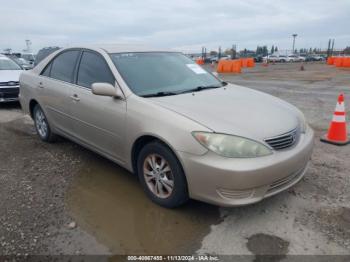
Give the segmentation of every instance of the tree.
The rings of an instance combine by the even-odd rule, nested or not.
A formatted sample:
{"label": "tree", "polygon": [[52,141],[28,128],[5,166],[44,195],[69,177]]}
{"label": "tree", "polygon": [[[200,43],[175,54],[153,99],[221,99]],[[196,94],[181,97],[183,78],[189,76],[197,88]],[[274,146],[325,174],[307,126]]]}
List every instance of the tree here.
{"label": "tree", "polygon": [[262,50],[263,48],[263,55],[266,56],[268,55],[268,50],[266,45],[264,46],[263,46]]}
{"label": "tree", "polygon": [[278,47],[276,46],[274,50],[276,52],[278,52]]}
{"label": "tree", "polygon": [[261,47],[259,46],[257,46],[256,51],[256,55],[260,55],[262,50],[261,51]]}
{"label": "tree", "polygon": [[273,54],[275,50],[274,47],[274,45],[272,45],[271,50],[271,52],[269,53]]}
{"label": "tree", "polygon": [[218,52],[216,51],[210,51],[210,56],[217,56],[218,54]]}
{"label": "tree", "polygon": [[225,50],[224,53],[226,56],[231,56],[229,57],[234,58],[236,55],[236,50],[232,49],[233,48],[229,48]]}
{"label": "tree", "polygon": [[265,52],[266,46],[261,47],[263,46],[257,46],[256,53],[256,55],[264,55],[267,53]]}
{"label": "tree", "polygon": [[348,46],[343,50],[344,54],[345,54],[349,55],[350,53],[350,46]]}

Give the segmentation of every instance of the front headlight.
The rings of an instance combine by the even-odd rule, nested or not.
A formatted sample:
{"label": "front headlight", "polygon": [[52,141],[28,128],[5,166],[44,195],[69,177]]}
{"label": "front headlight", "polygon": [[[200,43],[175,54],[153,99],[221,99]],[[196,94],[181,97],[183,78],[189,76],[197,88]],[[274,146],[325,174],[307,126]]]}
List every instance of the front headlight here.
{"label": "front headlight", "polygon": [[225,157],[236,158],[251,158],[264,156],[272,154],[272,152],[269,148],[264,145],[260,143],[246,138],[230,135],[202,132],[192,132],[193,135],[198,142],[208,149],[220,155]]}
{"label": "front headlight", "polygon": [[308,125],[305,117],[303,113],[301,112],[299,112],[299,119],[300,125],[300,129],[302,133],[306,133],[306,132]]}

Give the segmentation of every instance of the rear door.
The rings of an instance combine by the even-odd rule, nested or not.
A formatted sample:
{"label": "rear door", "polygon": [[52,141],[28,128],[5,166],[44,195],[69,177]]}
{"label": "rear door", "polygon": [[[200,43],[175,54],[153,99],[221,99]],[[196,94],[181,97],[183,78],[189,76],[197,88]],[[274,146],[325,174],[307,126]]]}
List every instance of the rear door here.
{"label": "rear door", "polygon": [[70,96],[74,98],[71,101],[72,115],[75,119],[74,124],[74,131],[78,139],[105,154],[122,162],[125,160],[124,153],[125,130],[126,104],[125,100],[110,97],[94,95],[91,91],[91,85],[98,82],[109,83],[115,86],[115,79],[104,57],[95,51],[85,50],[82,54],[80,60],[75,81],[76,85],[70,88]]}
{"label": "rear door", "polygon": [[39,103],[42,105],[48,120],[55,128],[64,133],[72,134],[73,130],[72,119],[70,116],[70,108],[71,100],[69,90],[73,84],[76,67],[77,62],[80,54],[80,50],[67,50],[57,55],[45,68],[42,72],[38,82],[38,89]]}

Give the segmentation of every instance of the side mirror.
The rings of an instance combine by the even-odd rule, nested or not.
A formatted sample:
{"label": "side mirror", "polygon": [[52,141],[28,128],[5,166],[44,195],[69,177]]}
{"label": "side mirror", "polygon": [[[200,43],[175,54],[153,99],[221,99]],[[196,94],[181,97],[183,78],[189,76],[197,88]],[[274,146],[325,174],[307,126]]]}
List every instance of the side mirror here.
{"label": "side mirror", "polygon": [[93,83],[92,86],[92,93],[96,95],[105,96],[109,96],[118,98],[122,98],[123,96],[123,94],[119,87],[115,87],[109,83]]}

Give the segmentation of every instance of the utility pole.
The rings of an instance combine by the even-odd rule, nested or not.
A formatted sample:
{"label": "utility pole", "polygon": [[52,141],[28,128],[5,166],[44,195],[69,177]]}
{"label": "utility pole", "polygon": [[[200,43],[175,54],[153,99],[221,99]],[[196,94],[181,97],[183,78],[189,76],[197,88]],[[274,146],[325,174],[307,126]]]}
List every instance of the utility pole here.
{"label": "utility pole", "polygon": [[331,45],[331,39],[329,39],[328,43],[327,54],[327,58],[331,56],[331,54],[329,53],[331,53],[330,49]]}
{"label": "utility pole", "polygon": [[232,47],[232,55],[231,59],[236,59],[236,45],[233,44]]}
{"label": "utility pole", "polygon": [[294,47],[295,49],[295,40],[297,36],[297,34],[293,34],[292,37],[293,35],[293,46],[292,53],[293,55],[295,51]]}

